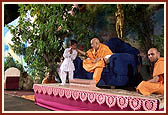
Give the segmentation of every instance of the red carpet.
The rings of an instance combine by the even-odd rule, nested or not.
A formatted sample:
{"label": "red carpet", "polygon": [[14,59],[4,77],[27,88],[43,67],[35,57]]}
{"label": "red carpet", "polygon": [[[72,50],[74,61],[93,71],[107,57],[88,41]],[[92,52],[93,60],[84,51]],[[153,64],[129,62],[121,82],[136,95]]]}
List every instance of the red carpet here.
{"label": "red carpet", "polygon": [[26,99],[34,101],[34,91],[32,90],[4,90],[4,94],[8,94],[9,95],[21,97]]}

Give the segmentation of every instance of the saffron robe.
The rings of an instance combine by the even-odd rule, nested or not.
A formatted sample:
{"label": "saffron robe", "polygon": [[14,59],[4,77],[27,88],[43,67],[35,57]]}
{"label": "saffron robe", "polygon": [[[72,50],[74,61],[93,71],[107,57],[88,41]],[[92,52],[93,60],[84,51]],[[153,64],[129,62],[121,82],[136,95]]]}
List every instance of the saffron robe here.
{"label": "saffron robe", "polygon": [[87,51],[86,54],[88,58],[88,59],[83,60],[83,67],[86,71],[90,72],[94,72],[93,76],[93,80],[97,80],[96,81],[97,84],[99,80],[100,80],[102,71],[103,71],[103,67],[105,67],[105,61],[103,60],[99,60],[98,62],[94,63],[94,60],[98,58],[103,58],[107,55],[111,55],[113,54],[111,50],[110,51],[109,47],[104,44],[100,43],[100,45],[97,51],[96,51],[92,48]]}
{"label": "saffron robe", "polygon": [[143,94],[143,95],[148,96],[153,93],[162,94],[163,96],[164,92],[164,58],[162,57],[160,57],[156,63],[155,62],[153,73],[153,77],[159,76],[159,81],[155,83],[152,83],[147,81],[143,81],[138,85],[137,90],[138,91]]}
{"label": "saffron robe", "polygon": [[57,83],[54,77],[53,76],[50,82],[48,79],[48,77],[45,77],[42,82],[42,84],[55,83]]}

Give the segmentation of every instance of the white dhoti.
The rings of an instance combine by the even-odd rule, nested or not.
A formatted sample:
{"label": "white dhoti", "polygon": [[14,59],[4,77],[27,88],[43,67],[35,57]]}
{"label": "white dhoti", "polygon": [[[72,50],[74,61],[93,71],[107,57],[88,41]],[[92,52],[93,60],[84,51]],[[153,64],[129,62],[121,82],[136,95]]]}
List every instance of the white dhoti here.
{"label": "white dhoti", "polygon": [[69,80],[71,80],[73,79],[73,71],[61,71],[61,81],[62,81],[61,85],[64,85],[66,82],[66,78],[68,73],[68,75]]}

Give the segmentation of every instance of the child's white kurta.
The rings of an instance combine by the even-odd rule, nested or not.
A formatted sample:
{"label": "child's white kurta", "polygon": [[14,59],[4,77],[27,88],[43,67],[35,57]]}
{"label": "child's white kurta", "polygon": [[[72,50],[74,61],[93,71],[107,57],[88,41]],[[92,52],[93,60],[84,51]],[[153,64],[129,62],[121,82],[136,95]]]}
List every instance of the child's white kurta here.
{"label": "child's white kurta", "polygon": [[69,80],[71,80],[73,79],[73,72],[75,69],[73,62],[73,61],[77,56],[77,51],[76,50],[72,50],[72,54],[70,54],[70,52],[71,48],[66,48],[63,55],[64,59],[63,63],[61,64],[60,69],[61,70],[60,77],[63,85],[64,84],[66,83],[66,77],[68,72]]}

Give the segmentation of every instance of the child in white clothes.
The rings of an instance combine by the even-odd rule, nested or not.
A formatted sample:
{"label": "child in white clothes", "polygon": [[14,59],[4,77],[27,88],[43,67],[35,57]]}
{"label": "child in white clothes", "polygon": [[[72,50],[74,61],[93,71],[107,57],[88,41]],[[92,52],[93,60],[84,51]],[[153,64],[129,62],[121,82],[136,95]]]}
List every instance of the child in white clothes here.
{"label": "child in white clothes", "polygon": [[76,49],[77,45],[77,41],[75,40],[71,40],[70,43],[70,47],[65,49],[64,53],[63,55],[64,59],[60,67],[60,77],[62,82],[61,85],[65,85],[66,81],[66,78],[68,72],[69,81],[70,80],[74,79],[73,78],[73,72],[75,69],[73,62],[77,56],[77,52]]}

